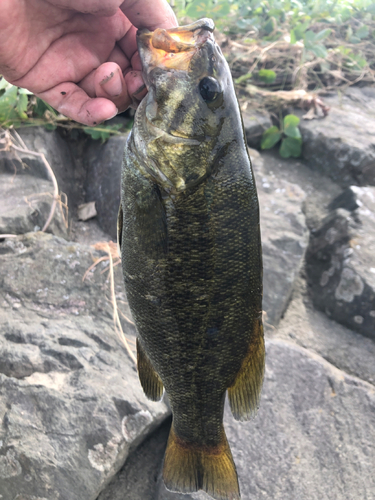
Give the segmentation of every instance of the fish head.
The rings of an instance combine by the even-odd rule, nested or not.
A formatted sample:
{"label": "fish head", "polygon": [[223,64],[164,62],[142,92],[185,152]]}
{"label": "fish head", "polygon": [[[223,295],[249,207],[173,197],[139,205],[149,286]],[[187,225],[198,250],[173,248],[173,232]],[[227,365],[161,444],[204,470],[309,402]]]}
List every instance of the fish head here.
{"label": "fish head", "polygon": [[138,147],[153,165],[152,169],[158,172],[157,178],[164,179],[164,188],[168,183],[170,191],[181,191],[199,182],[209,175],[218,151],[229,138],[228,131],[223,135],[224,125],[231,113],[231,109],[238,108],[229,67],[213,36],[214,24],[212,20],[205,18],[187,26],[164,30],[158,29],[152,32],[145,29],[137,31],[137,40],[143,71],[143,76],[148,92],[137,111],[135,121],[135,127],[141,137],[138,143]]}

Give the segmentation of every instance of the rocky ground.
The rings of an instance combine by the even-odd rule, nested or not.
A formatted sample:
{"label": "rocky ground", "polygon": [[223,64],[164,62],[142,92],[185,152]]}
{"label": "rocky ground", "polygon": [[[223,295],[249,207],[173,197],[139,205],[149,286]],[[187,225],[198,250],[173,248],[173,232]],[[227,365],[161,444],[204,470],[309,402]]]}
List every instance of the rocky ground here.
{"label": "rocky ground", "polygon": [[[20,132],[28,148],[44,153],[53,168],[61,190],[68,195],[70,215],[68,228],[59,208],[46,234],[39,231],[48,216],[53,188],[40,161],[31,155],[0,155],[0,234],[18,234],[16,238],[0,239],[0,500],[137,500],[208,499],[206,494],[182,495],[168,492],[161,481],[160,470],[170,423],[168,402],[152,403],[142,393],[133,362],[115,331],[111,298],[115,293],[125,334],[134,349],[135,330],[126,301],[119,265],[114,268],[114,287],[112,291],[107,254],[89,245],[115,238],[121,161],[125,137],[114,137],[104,144],[86,139],[76,139],[42,129],[28,129]],[[267,355],[265,380],[260,410],[253,422],[237,423],[226,409],[225,426],[238,470],[243,500],[276,499],[331,500],[372,500],[375,496],[375,232],[375,93],[373,89],[352,89],[344,96],[326,99],[331,108],[328,118],[300,122],[305,145],[302,160],[282,160],[273,152],[251,151],[260,199],[264,260],[264,302]],[[268,120],[247,111],[244,118],[248,140],[253,148],[259,146],[260,133]],[[97,217],[86,221],[77,220],[77,205],[95,201]],[[99,258],[98,264],[82,280],[87,270]]]}

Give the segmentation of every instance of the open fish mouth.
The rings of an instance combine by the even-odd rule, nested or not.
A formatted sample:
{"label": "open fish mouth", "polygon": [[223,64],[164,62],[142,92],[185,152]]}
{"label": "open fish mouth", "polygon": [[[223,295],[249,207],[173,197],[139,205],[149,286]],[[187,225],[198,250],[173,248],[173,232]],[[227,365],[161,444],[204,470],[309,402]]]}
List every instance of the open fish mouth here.
{"label": "open fish mouth", "polygon": [[[208,39],[213,39],[214,24],[211,19],[205,18],[186,26],[169,29],[161,29],[159,28],[152,32],[146,29],[137,30],[137,39],[138,47],[143,67],[148,68],[148,72],[155,67],[159,67],[167,69],[171,69],[188,70],[190,62],[197,51]],[[147,76],[145,82],[148,87]]]}

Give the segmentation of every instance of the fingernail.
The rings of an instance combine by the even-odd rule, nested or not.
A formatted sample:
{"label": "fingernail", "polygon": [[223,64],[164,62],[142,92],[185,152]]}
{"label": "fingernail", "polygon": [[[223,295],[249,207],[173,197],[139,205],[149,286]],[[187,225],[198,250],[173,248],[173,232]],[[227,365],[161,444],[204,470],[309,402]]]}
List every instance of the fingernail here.
{"label": "fingernail", "polygon": [[117,72],[112,72],[99,83],[107,94],[113,97],[115,97],[119,96],[122,92],[123,88],[122,87],[122,82],[121,77],[119,73],[119,70],[115,71]]}
{"label": "fingernail", "polygon": [[117,109],[119,108],[116,108],[116,112],[111,116],[106,120],[109,120],[113,118],[117,115],[119,110]]}
{"label": "fingernail", "polygon": [[145,88],[146,90],[146,85],[144,84],[140,86],[132,95],[133,96],[135,96],[142,92]]}
{"label": "fingernail", "polygon": [[139,105],[143,98],[143,96],[141,97],[137,97],[146,89],[146,85],[144,84],[143,84],[131,95],[132,101],[130,107],[134,109],[137,109],[138,105]]}

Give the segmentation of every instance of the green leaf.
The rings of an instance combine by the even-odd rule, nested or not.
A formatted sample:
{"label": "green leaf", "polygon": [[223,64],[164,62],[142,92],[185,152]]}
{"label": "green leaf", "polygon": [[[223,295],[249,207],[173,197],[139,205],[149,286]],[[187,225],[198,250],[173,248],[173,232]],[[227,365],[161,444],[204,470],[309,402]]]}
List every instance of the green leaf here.
{"label": "green leaf", "polygon": [[284,131],[285,134],[289,137],[299,139],[301,138],[301,134],[299,129],[298,127],[288,126]]}
{"label": "green leaf", "polygon": [[18,100],[16,108],[20,118],[23,120],[27,120],[28,117],[26,113],[28,104],[28,98],[26,94],[22,94],[18,95]]}
{"label": "green leaf", "polygon": [[305,44],[310,44],[314,42],[315,41],[315,37],[316,35],[313,31],[309,30],[308,32],[307,30],[304,36],[304,38],[305,46],[307,45]]}
{"label": "green leaf", "polygon": [[42,118],[45,117],[45,113],[47,110],[51,112],[52,116],[57,117],[58,115],[57,111],[51,106],[38,97],[36,103],[36,104],[33,109],[33,114],[34,114],[38,117]]}
{"label": "green leaf", "polygon": [[214,13],[216,18],[216,16],[225,16],[229,14],[231,6],[227,0],[221,0],[223,1],[218,1],[218,3],[212,7],[211,7],[210,12],[211,18]]}
{"label": "green leaf", "polygon": [[57,127],[57,125],[52,123],[45,123],[44,126],[45,129],[51,131],[56,129]]}
{"label": "green leaf", "polygon": [[296,24],[296,25],[291,32],[290,37],[291,35],[291,43],[293,44],[300,40],[302,40],[304,37],[305,32],[308,28],[310,24],[310,21],[306,21],[308,22],[300,23]]}
{"label": "green leaf", "polygon": [[47,103],[45,103],[46,108],[51,112],[51,114],[55,116],[56,117],[58,116],[58,112],[51,106]]}
{"label": "green leaf", "polygon": [[363,68],[368,64],[367,60],[365,58],[358,55],[358,56],[355,57],[355,61],[358,67],[362,69]]}
{"label": "green leaf", "polygon": [[327,52],[326,48],[322,45],[321,44],[317,44],[310,47],[306,47],[307,50],[309,50],[314,53],[317,57],[322,58],[326,58],[328,53]]}
{"label": "green leaf", "polygon": [[42,100],[40,98],[36,98],[36,103],[33,109],[33,113],[38,117],[43,117],[45,112],[48,108],[47,109],[47,104]]}
{"label": "green leaf", "polygon": [[355,36],[361,39],[368,37],[369,33],[369,29],[368,26],[364,25],[355,31]]}
{"label": "green leaf", "polygon": [[331,29],[323,29],[315,35],[314,41],[320,41],[324,39],[331,34]]}
{"label": "green leaf", "polygon": [[283,130],[285,134],[289,137],[297,139],[301,139],[301,135],[298,126],[300,122],[300,119],[295,115],[291,114],[284,116],[283,125]]}
{"label": "green leaf", "polygon": [[327,55],[327,51],[323,44],[318,44],[317,41],[317,37],[321,36],[320,34],[324,32],[326,33],[331,31],[329,30],[322,30],[320,33],[316,34],[312,31],[307,31],[305,34],[304,39],[304,43],[306,50],[307,50],[314,53],[317,57],[325,58]]}
{"label": "green leaf", "polygon": [[269,149],[273,147],[280,139],[282,135],[280,131],[277,126],[272,126],[263,133],[261,143],[261,149]]}
{"label": "green leaf", "polygon": [[4,122],[10,120],[14,118],[18,119],[18,114],[15,109],[18,102],[18,98],[17,87],[11,85],[0,98],[0,122]]}
{"label": "green leaf", "polygon": [[119,124],[109,125],[103,125],[95,127],[83,127],[84,132],[91,136],[91,137],[96,140],[101,138],[102,142],[106,141],[110,136],[115,134],[120,135],[119,129],[123,128],[123,124]]}
{"label": "green leaf", "polygon": [[198,18],[209,14],[210,9],[212,6],[212,4],[210,0],[193,0],[188,6],[186,10],[186,15],[193,18]]}
{"label": "green leaf", "polygon": [[274,70],[261,69],[258,74],[259,79],[264,82],[268,84],[272,84],[276,79],[276,74]]}
{"label": "green leaf", "polygon": [[279,152],[281,157],[285,158],[294,157],[298,157],[301,155],[302,149],[302,139],[300,139],[289,137],[285,137],[287,138],[283,138]]}
{"label": "green leaf", "polygon": [[277,27],[277,23],[275,19],[276,18],[271,17],[262,27],[262,28],[267,35],[268,35],[274,31]]}
{"label": "green leaf", "polygon": [[237,27],[241,30],[248,30],[251,25],[250,20],[240,18],[242,19],[238,19],[236,23]]}
{"label": "green leaf", "polygon": [[0,90],[3,90],[11,86],[11,84],[6,81],[2,76],[0,79]]}
{"label": "green leaf", "polygon": [[283,122],[283,130],[285,134],[289,137],[297,139],[301,139],[301,134],[298,127],[300,120],[296,115],[290,114],[286,116],[285,115]]}
{"label": "green leaf", "polygon": [[82,129],[85,131],[84,132],[92,137],[92,139],[96,140],[101,139],[102,141],[103,142],[108,139],[111,135],[110,131],[107,131],[102,128],[97,129],[93,127],[86,127]]}
{"label": "green leaf", "polygon": [[300,121],[299,117],[293,114],[290,114],[285,116],[283,121],[284,125],[284,131],[288,126],[296,127],[299,125]]}
{"label": "green leaf", "polygon": [[341,14],[341,20],[342,22],[346,22],[352,15],[352,11],[348,7],[344,7],[346,8],[343,8],[340,14]]}
{"label": "green leaf", "polygon": [[238,19],[236,24],[238,28],[243,29],[249,30],[250,27],[255,27],[253,28],[259,29],[260,27],[260,19],[256,17],[252,17],[254,18],[242,18]]}

